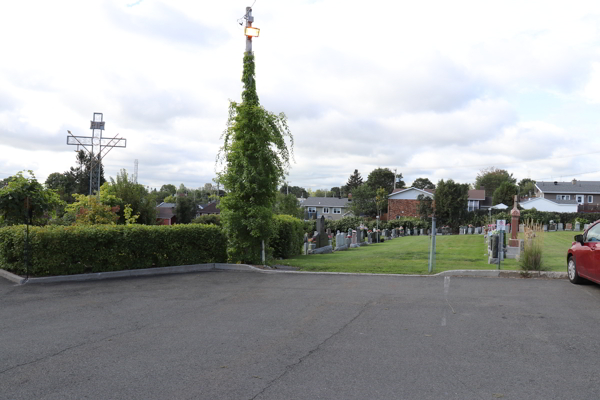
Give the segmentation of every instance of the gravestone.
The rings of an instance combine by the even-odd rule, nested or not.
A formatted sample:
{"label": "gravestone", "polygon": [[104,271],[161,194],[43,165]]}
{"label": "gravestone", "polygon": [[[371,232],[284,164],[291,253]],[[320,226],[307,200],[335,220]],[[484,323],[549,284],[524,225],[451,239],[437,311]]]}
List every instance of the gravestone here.
{"label": "gravestone", "polygon": [[575,231],[579,231],[581,230],[581,226],[579,222],[576,222],[575,225]]}
{"label": "gravestone", "polygon": [[584,231],[588,229],[590,224],[584,224],[583,231],[584,229]]}
{"label": "gravestone", "polygon": [[367,235],[367,242],[370,244],[374,243],[372,241],[372,232],[368,232]]}
{"label": "gravestone", "polygon": [[556,224],[552,223],[551,225],[550,223],[549,230],[550,231],[556,231],[557,229]]}
{"label": "gravestone", "polygon": [[566,226],[565,230],[572,231],[573,227],[572,229],[572,223],[567,223]]}
{"label": "gravestone", "polygon": [[519,232],[522,233],[524,232],[524,224],[519,224]]}
{"label": "gravestone", "polygon": [[468,227],[468,234],[472,234],[473,232],[473,228],[472,227]]}
{"label": "gravestone", "polygon": [[329,245],[329,238],[327,234],[326,233],[325,224],[325,220],[324,216],[320,216],[322,217],[317,219],[317,236],[317,240],[315,241],[313,237],[313,242],[315,242],[317,248],[325,247]]}
{"label": "gravestone", "polygon": [[423,235],[424,233],[424,229],[420,229],[420,235]]}
{"label": "gravestone", "polygon": [[548,225],[543,225],[543,231],[546,232],[548,231]]}
{"label": "gravestone", "polygon": [[357,244],[357,233],[354,229],[352,232],[352,241],[351,243],[355,245]]}
{"label": "gravestone", "polygon": [[558,231],[563,231],[563,223],[558,223]]}
{"label": "gravestone", "polygon": [[309,248],[308,243],[308,235],[306,232],[304,235],[304,241],[303,245],[304,255],[307,255],[308,253]]}

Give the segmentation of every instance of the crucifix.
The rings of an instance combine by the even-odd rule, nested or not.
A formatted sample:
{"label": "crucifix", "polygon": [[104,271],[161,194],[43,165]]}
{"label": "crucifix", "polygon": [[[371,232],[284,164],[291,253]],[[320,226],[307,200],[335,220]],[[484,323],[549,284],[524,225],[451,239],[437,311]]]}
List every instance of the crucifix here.
{"label": "crucifix", "polygon": [[[99,194],[100,187],[101,165],[102,159],[115,147],[126,148],[126,138],[118,138],[118,135],[112,138],[103,138],[102,133],[104,130],[105,124],[102,113],[93,113],[93,117],[90,128],[92,131],[92,136],[75,136],[68,129],[69,136],[67,136],[67,145],[76,145],[78,152],[81,145],[90,155],[90,179],[89,194],[93,195],[95,190]],[[108,148],[104,153],[102,152]]]}

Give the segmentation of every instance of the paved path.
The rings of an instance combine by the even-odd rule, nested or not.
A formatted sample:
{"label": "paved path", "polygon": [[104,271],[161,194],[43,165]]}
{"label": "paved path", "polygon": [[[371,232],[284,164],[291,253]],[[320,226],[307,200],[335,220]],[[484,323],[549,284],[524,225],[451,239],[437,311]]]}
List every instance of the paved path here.
{"label": "paved path", "polygon": [[267,274],[240,272],[207,272],[188,274],[70,283],[17,286],[0,279],[0,399],[437,399],[597,399],[600,392],[598,328],[600,324],[600,287],[596,285],[575,286],[564,280],[483,278]]}

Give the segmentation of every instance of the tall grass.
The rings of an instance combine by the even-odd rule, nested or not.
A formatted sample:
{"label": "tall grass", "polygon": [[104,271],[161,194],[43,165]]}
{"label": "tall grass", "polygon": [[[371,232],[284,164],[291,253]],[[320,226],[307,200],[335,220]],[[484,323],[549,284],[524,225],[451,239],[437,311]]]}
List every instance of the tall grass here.
{"label": "tall grass", "polygon": [[525,221],[524,228],[525,239],[524,240],[524,250],[520,256],[519,263],[520,268],[524,271],[540,271],[545,269],[543,263],[543,252],[544,236],[543,225],[530,219],[531,220]]}

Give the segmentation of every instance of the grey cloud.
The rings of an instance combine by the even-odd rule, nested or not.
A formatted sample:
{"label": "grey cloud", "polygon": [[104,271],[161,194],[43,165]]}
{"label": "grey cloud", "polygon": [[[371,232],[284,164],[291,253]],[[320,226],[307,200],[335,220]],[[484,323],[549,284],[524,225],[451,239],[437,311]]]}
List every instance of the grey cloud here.
{"label": "grey cloud", "polygon": [[229,35],[226,30],[222,29],[205,26],[191,18],[187,15],[177,10],[160,3],[156,3],[157,11],[154,16],[145,16],[134,14],[128,9],[120,9],[110,5],[106,6],[107,15],[112,22],[118,27],[122,29],[143,35],[152,36],[164,40],[176,43],[182,43],[197,46],[204,46],[213,47],[222,43],[227,40]]}

